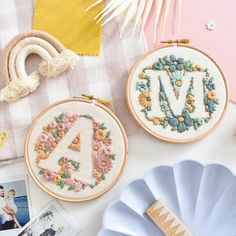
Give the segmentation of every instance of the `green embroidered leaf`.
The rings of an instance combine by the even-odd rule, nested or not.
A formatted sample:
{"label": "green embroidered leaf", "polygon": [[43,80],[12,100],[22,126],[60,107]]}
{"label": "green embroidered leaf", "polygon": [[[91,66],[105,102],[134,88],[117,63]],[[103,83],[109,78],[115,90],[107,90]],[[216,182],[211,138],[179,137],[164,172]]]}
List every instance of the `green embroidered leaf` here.
{"label": "green embroidered leaf", "polygon": [[74,189],[74,186],[69,186],[68,189],[69,191]]}
{"label": "green embroidered leaf", "polygon": [[175,127],[171,127],[173,128],[170,130],[175,131],[177,130],[177,126],[173,126]]}
{"label": "green embroidered leaf", "polygon": [[115,154],[111,154],[113,155],[110,155],[110,159],[115,160]]}
{"label": "green embroidered leaf", "polygon": [[69,174],[67,172],[63,172],[65,173],[62,173],[61,178],[64,178],[65,179],[69,177]]}
{"label": "green embroidered leaf", "polygon": [[56,131],[52,131],[51,133],[54,138],[57,138],[58,136],[57,132]]}
{"label": "green embroidered leaf", "polygon": [[57,123],[61,123],[61,119],[59,117],[55,117],[56,124]]}
{"label": "green embroidered leaf", "polygon": [[58,117],[61,121],[64,115],[64,113],[60,114]]}
{"label": "green embroidered leaf", "polygon": [[197,130],[198,129],[198,125],[195,121],[193,124],[194,129]]}
{"label": "green embroidered leaf", "polygon": [[42,169],[39,171],[39,174],[44,174],[44,171],[46,170]]}
{"label": "green embroidered leaf", "polygon": [[61,189],[63,189],[65,185],[65,180],[61,180],[59,183]]}
{"label": "green embroidered leaf", "polygon": [[169,124],[167,120],[166,119],[163,123],[163,127],[166,128],[168,125]]}
{"label": "green embroidered leaf", "polygon": [[82,116],[88,119],[93,120],[93,117],[89,115],[84,115]]}
{"label": "green embroidered leaf", "polygon": [[101,174],[101,179],[104,180],[105,180],[105,175],[103,174]]}
{"label": "green embroidered leaf", "polygon": [[108,129],[106,128],[104,123],[103,123],[98,127],[103,130]]}
{"label": "green embroidered leaf", "polygon": [[109,131],[106,133],[107,137],[110,137],[111,133],[111,131]]}

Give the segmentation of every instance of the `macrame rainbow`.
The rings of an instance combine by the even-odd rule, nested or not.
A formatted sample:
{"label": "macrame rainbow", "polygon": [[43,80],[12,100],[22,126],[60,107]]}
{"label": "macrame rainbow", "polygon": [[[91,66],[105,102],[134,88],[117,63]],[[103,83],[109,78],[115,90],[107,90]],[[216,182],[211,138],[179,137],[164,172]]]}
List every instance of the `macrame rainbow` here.
{"label": "macrame rainbow", "polygon": [[[40,86],[40,76],[53,77],[58,75],[75,66],[78,62],[78,56],[72,51],[67,49],[55,38],[47,33],[40,31],[31,31],[29,32],[21,33],[11,40],[4,50],[1,59],[1,66],[2,76],[6,85],[0,92],[0,102],[10,102],[15,101],[35,91]],[[37,70],[28,75],[25,69],[25,61],[30,54],[35,54],[41,57],[43,61],[39,66]]]}

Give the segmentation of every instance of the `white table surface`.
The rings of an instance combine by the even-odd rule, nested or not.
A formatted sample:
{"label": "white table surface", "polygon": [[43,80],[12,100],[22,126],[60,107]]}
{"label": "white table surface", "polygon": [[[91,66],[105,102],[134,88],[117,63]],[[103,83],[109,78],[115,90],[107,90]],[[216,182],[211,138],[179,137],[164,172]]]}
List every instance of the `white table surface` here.
{"label": "white table surface", "polygon": [[[75,220],[79,224],[82,231],[79,236],[95,236],[101,227],[103,213],[107,205],[112,201],[117,198],[119,194],[125,187],[131,181],[141,177],[150,169],[156,166],[165,164],[170,165],[182,160],[191,159],[196,160],[204,164],[215,163],[220,163],[225,165],[235,173],[236,173],[236,138],[234,135],[236,132],[236,105],[231,103],[230,103],[224,118],[219,127],[204,139],[190,144],[172,144],[159,141],[149,136],[142,132],[138,134],[129,137],[129,155],[127,164],[124,173],[120,180],[113,189],[103,196],[95,200],[84,203],[67,203],[61,202],[62,205],[66,210]],[[35,214],[47,204],[52,199],[47,195],[41,191],[39,187],[34,183],[31,177],[29,179],[33,215]],[[2,167],[0,170],[1,177],[5,177],[15,175],[28,173],[24,163],[19,163],[10,166]]]}

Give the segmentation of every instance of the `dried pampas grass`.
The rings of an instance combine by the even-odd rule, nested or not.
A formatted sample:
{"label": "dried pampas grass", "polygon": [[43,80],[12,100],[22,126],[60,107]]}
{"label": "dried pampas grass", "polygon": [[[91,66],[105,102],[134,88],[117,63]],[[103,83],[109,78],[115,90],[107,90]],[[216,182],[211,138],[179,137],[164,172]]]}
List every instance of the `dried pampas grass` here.
{"label": "dried pampas grass", "polygon": [[[161,14],[163,13],[163,22],[161,34],[160,39],[162,39],[165,29],[168,14],[170,6],[170,0],[109,0],[105,7],[94,19],[98,23],[104,20],[103,24],[101,25],[105,25],[116,17],[122,14],[124,15],[123,23],[121,29],[121,37],[129,22],[133,21],[134,19],[133,34],[140,23],[141,28],[140,33],[143,31],[147,21],[149,17],[154,17],[154,26],[153,42],[156,42],[157,38],[157,29]],[[176,10],[175,17],[177,22],[174,26],[175,32],[179,31],[181,15],[182,0],[176,0]],[[95,2],[86,9],[86,11],[90,10],[93,7],[103,2],[103,0],[98,0]],[[154,16],[151,13],[152,9],[154,9]]]}

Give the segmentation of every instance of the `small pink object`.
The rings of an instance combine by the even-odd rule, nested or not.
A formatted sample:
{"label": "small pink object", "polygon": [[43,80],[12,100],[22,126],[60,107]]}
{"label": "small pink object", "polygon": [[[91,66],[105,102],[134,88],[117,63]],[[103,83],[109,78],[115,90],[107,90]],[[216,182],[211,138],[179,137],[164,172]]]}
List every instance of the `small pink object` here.
{"label": "small pink object", "polygon": [[67,180],[66,178],[66,184],[69,185],[74,186],[75,182],[76,181],[72,178],[68,178]]}
{"label": "small pink object", "polygon": [[74,190],[77,192],[78,192],[82,190],[82,186],[81,182],[76,182],[74,186]]}
{"label": "small pink object", "polygon": [[77,138],[76,138],[71,142],[74,144],[78,144],[79,142]]}
{"label": "small pink object", "polygon": [[62,131],[64,131],[65,127],[65,124],[61,123],[60,122],[57,126],[57,130]]}
{"label": "small pink object", "polygon": [[44,176],[46,180],[51,181],[53,180],[54,175],[52,171],[45,169],[44,172]]}
{"label": "small pink object", "polygon": [[57,125],[56,121],[51,121],[49,124],[49,128],[54,129],[58,126]]}
{"label": "small pink object", "polygon": [[212,20],[210,20],[206,25],[207,30],[211,31],[216,29],[216,22]]}

